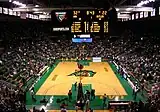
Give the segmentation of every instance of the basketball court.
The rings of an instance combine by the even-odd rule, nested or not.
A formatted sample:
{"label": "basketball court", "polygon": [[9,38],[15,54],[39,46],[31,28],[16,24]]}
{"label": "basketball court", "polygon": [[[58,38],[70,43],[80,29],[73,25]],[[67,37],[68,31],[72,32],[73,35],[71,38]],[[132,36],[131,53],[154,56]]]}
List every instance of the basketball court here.
{"label": "basketball court", "polygon": [[[96,73],[95,74],[93,77],[82,77],[82,84],[91,84],[93,90],[94,88],[95,90],[96,95],[104,95],[104,94],[108,95],[123,96],[127,95],[126,91],[125,90],[119,81],[119,80],[112,70],[110,66],[107,62],[89,62],[89,66],[84,66],[83,70],[91,70]],[[59,62],[59,63],[46,80],[43,84],[39,89],[36,94],[37,95],[67,95],[69,90],[71,89],[73,84],[80,81],[80,78],[75,76],[68,76],[68,75],[73,73],[77,70],[78,70],[77,66],[77,62]]]}

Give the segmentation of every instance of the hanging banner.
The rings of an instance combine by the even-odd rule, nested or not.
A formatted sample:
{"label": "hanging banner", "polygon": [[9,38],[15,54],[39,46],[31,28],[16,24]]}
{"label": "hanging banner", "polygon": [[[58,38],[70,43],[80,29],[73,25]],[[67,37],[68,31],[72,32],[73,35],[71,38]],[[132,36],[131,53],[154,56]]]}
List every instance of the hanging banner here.
{"label": "hanging banner", "polygon": [[20,15],[21,20],[22,19],[26,19],[26,13],[25,12],[21,12]]}

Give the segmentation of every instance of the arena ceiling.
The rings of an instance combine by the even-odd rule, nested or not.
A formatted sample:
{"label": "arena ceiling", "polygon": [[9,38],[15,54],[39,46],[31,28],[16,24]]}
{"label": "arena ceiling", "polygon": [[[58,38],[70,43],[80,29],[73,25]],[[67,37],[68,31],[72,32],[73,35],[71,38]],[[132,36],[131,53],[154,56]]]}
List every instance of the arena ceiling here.
{"label": "arena ceiling", "polygon": [[[144,7],[137,7],[137,3],[138,3],[142,0],[21,0],[22,3],[27,5],[25,6],[27,7],[14,7],[13,9],[14,11],[29,12],[37,12],[35,13],[44,12],[49,12],[53,10],[70,9],[89,9],[102,8],[108,10],[110,10],[111,7],[115,7],[117,11],[121,13],[121,12],[125,12],[129,13],[137,11],[152,11],[153,9],[149,7],[150,8],[146,7],[144,10]],[[39,5],[38,6],[38,7],[35,6]]]}
{"label": "arena ceiling", "polygon": [[82,6],[87,7],[92,7],[103,8],[107,8],[111,6],[115,6],[130,5],[134,5],[138,3],[138,1],[141,1],[139,0],[28,0],[29,3],[29,1],[33,2],[31,1],[35,2],[40,5],[44,7],[59,7],[57,8],[62,7],[84,7]]}

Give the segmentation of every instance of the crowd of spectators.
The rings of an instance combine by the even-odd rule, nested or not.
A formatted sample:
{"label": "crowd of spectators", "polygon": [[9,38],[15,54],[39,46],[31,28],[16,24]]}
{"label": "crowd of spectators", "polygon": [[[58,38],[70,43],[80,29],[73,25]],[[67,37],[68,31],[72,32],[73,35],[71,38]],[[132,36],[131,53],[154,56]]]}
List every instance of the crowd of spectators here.
{"label": "crowd of spectators", "polygon": [[[7,33],[0,34],[3,37],[9,37],[11,34],[11,37],[17,36],[22,38],[21,41],[14,41],[16,40],[11,41],[9,45],[7,45],[5,52],[1,55],[0,60],[0,79],[15,85],[20,88],[31,78],[36,76],[43,67],[47,65],[49,66],[54,63],[55,59],[64,58],[75,58],[79,57],[83,58],[92,57],[99,57],[111,59],[116,61],[120,65],[125,68],[127,72],[131,73],[142,83],[146,86],[147,91],[149,94],[148,106],[149,110],[154,109],[158,110],[160,107],[160,75],[159,77],[160,72],[159,67],[160,69],[160,48],[159,50],[160,44],[160,38],[156,36],[145,35],[140,37],[134,34],[130,31],[125,32],[122,36],[110,38],[108,38],[105,40],[95,40],[91,43],[85,44],[80,44],[72,43],[71,40],[52,40],[46,37],[44,33],[37,32],[40,31],[36,29],[36,31],[32,29],[26,31],[23,30],[16,33],[12,32],[16,29],[10,31],[7,27],[3,27]],[[21,103],[17,97],[19,96],[16,92],[20,90],[14,90],[2,84],[0,90],[3,91],[0,95],[1,95],[1,99],[0,105],[1,103],[0,112],[10,112],[14,109],[22,109]],[[28,37],[36,36],[41,38],[35,39],[22,39],[23,36]],[[151,88],[147,86],[151,84]],[[35,31],[34,34],[31,30]],[[16,105],[9,105],[14,104]]]}
{"label": "crowd of spectators", "polygon": [[20,91],[14,87],[10,86],[12,85],[7,84],[7,82],[0,81],[0,111],[3,112],[25,112],[26,110],[24,100],[25,102],[24,92]]}
{"label": "crowd of spectators", "polygon": [[156,108],[158,110],[160,110],[160,82],[160,69],[159,71],[160,65],[160,48],[159,50],[160,44],[160,38],[155,36],[144,35],[143,37],[137,38],[136,37],[132,32],[130,32],[127,37],[128,39],[125,38],[120,40],[118,44],[123,46],[121,47],[119,46],[117,51],[121,51],[119,50],[123,49],[117,56],[116,54],[114,58],[118,63],[118,64],[122,66],[124,68],[130,73],[134,75],[135,78],[139,80],[139,81],[142,85],[140,86],[145,86],[145,89],[148,93],[149,99],[147,108],[151,111],[150,109],[152,109],[156,112]]}

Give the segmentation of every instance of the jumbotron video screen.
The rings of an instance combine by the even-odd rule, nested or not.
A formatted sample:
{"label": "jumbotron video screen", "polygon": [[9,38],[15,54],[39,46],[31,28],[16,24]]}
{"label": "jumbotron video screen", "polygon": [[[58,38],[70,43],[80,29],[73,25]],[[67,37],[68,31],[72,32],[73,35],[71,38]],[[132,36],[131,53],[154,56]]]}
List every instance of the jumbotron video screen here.
{"label": "jumbotron video screen", "polygon": [[57,11],[53,10],[51,14],[52,18],[53,28],[62,28],[58,30],[64,31],[68,29],[69,29],[70,32],[74,34],[82,34],[99,33],[108,33],[108,20],[107,11],[105,10],[63,10]]}

